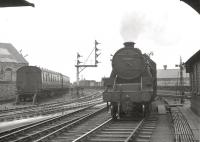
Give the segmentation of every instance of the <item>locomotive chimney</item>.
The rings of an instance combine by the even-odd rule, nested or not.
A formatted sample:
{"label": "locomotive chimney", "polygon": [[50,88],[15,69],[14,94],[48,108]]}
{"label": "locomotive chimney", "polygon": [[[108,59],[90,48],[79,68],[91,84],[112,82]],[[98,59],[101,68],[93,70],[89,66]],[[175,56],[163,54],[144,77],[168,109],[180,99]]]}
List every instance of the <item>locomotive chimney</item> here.
{"label": "locomotive chimney", "polygon": [[134,48],[135,43],[133,42],[124,42],[124,45],[125,47]]}

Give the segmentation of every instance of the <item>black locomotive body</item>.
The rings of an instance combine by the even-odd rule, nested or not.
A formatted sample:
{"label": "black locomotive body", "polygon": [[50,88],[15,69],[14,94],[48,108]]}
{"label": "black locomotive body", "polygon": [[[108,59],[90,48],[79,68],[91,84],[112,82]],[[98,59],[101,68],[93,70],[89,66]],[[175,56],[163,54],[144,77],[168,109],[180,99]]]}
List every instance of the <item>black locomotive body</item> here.
{"label": "black locomotive body", "polygon": [[110,77],[106,79],[104,85],[107,87],[103,94],[103,98],[105,102],[110,102],[111,110],[111,114],[113,118],[124,116],[137,116],[144,115],[149,112],[150,107],[152,102],[156,95],[156,89],[157,85],[156,80],[156,65],[154,61],[150,59],[149,55],[142,54],[140,50],[134,47],[134,42],[124,42],[125,47],[118,50],[114,55],[112,61],[112,71]]}
{"label": "black locomotive body", "polygon": [[40,97],[46,97],[54,95],[55,93],[59,94],[60,93],[66,92],[68,91],[70,86],[70,82],[69,77],[65,76],[60,73],[52,71],[34,66],[23,66],[17,70],[16,84],[17,92],[17,103],[25,101],[33,101],[33,103],[36,103],[37,98]]}

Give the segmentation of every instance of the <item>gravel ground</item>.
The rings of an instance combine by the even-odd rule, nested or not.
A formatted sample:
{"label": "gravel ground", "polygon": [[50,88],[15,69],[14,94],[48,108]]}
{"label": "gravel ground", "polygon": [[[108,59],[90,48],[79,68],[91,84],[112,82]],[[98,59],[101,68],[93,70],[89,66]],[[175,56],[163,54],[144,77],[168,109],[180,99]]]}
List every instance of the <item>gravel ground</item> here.
{"label": "gravel ground", "polygon": [[[55,97],[51,97],[45,100],[41,100],[43,101],[38,103],[40,104],[51,103],[61,101],[65,101],[66,99],[66,101],[70,99],[74,99],[77,98],[71,95],[73,94],[63,94],[65,95],[60,95],[60,97],[56,97],[55,95]],[[9,103],[1,104],[0,105],[0,110],[9,109],[19,107],[28,106],[33,105],[29,102],[23,104],[17,105],[15,105],[15,102],[7,102]],[[86,89],[85,91],[84,89],[83,96],[91,95],[95,92],[97,92],[96,90],[92,89]]]}

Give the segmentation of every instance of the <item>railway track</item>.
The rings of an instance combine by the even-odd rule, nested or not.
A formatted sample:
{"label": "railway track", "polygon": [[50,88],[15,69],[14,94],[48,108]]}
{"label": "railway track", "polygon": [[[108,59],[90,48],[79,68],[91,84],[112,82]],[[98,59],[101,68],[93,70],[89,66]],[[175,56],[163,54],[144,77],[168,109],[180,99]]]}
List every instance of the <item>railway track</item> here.
{"label": "railway track", "polygon": [[107,113],[106,108],[101,109],[103,110],[99,110],[94,113],[89,114],[89,115],[74,122],[68,125],[67,126],[53,132],[52,133],[41,138],[34,142],[45,142],[43,141],[53,142],[72,141],[85,133],[86,133],[94,128],[104,122],[108,119],[110,119],[110,114]]}
{"label": "railway track", "polygon": [[8,133],[0,134],[0,142],[20,142],[25,141],[29,142],[32,141],[36,141],[42,137],[49,135],[49,134],[57,132],[57,131],[66,127],[71,124],[81,120],[83,119],[87,119],[90,115],[90,117],[105,110],[105,106],[98,108],[100,107],[94,107],[94,105],[89,107],[88,107],[81,109],[80,109],[69,114],[62,115],[45,120],[41,122],[36,123],[31,125],[27,125],[26,127],[16,129],[16,131],[13,130],[11,133]]}
{"label": "railway track", "polygon": [[103,92],[99,91],[95,93],[94,94],[83,97],[76,99],[72,99],[65,101],[60,101],[51,103],[47,103],[39,105],[32,105],[20,107],[18,107],[7,109],[2,109],[0,110],[0,114],[6,113],[19,111],[24,110],[30,110],[42,108],[47,107],[57,107],[57,106],[70,104],[76,102],[80,102],[84,100],[90,100],[94,98],[96,98],[102,95],[100,94]]}
{"label": "railway track", "polygon": [[150,141],[150,139],[154,129],[155,129],[156,125],[157,118],[155,117],[150,117],[145,119],[139,120],[119,120],[115,121],[111,119],[110,119],[92,130],[85,134],[74,140],[72,141],[75,142],[127,142],[131,141],[138,142],[146,142]]}
{"label": "railway track", "polygon": [[43,106],[31,108],[19,111],[12,111],[14,112],[5,113],[0,115],[0,121],[8,121],[10,120],[23,118],[36,116],[40,115],[44,115],[53,113],[58,112],[62,112],[67,110],[76,108],[85,106],[90,104],[96,102],[96,103],[102,100],[100,97],[101,96],[95,96],[88,98],[88,97],[85,99],[81,99],[76,102],[66,103],[67,102],[63,103],[54,105]]}

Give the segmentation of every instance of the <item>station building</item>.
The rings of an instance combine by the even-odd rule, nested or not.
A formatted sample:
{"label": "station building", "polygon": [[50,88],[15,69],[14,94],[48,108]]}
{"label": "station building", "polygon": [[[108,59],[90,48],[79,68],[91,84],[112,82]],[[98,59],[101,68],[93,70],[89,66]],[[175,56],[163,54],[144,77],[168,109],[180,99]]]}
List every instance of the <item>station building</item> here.
{"label": "station building", "polygon": [[200,102],[199,104],[200,100],[200,50],[196,52],[193,56],[189,58],[185,64],[186,64],[186,72],[190,74],[191,93],[192,95],[191,104],[191,108],[194,112],[200,116]]}
{"label": "station building", "polygon": [[[158,69],[157,72],[157,83],[158,89],[164,89],[177,90],[181,89],[179,88],[180,84],[180,70],[178,69]],[[185,69],[184,68],[183,73],[183,86],[188,89],[190,85],[189,76],[188,72],[187,74]]]}
{"label": "station building", "polygon": [[24,57],[18,52],[12,44],[8,43],[0,43],[0,93],[1,91],[0,98],[0,102],[11,99],[15,98],[16,84],[15,85],[16,79],[16,73],[17,69],[23,66],[27,66],[28,64],[28,63]]}

